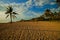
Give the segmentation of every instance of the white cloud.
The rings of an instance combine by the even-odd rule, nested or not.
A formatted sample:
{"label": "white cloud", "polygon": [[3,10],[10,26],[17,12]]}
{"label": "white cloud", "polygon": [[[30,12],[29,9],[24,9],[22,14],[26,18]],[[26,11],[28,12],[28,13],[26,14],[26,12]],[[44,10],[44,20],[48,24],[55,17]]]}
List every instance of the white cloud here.
{"label": "white cloud", "polygon": [[49,3],[52,5],[57,4],[54,2]]}
{"label": "white cloud", "polygon": [[48,1],[50,0],[34,0],[36,6],[42,6],[50,2]]}
{"label": "white cloud", "polygon": [[35,6],[45,6],[43,5],[48,4],[53,5],[57,3],[53,2],[56,0],[50,1],[52,0],[34,0]]}
{"label": "white cloud", "polygon": [[[1,10],[0,10],[0,24],[1,22],[7,22],[10,21],[9,16],[7,20],[5,17],[7,16],[5,15],[6,8],[8,5],[12,5],[12,7],[13,7],[14,11],[20,15],[16,15],[17,17],[16,19],[14,19],[14,21],[18,21],[22,19],[30,19],[35,17],[37,17],[41,15],[39,13],[35,13],[35,12],[28,10],[28,8],[32,6],[32,0],[30,0],[24,3],[15,3],[16,2],[8,4],[3,2],[0,3],[0,7],[3,7],[3,8],[1,8]],[[33,14],[34,15],[28,16],[28,15]],[[27,15],[28,12],[28,15]],[[26,5],[26,6],[25,5]],[[3,10],[2,9],[3,9]],[[2,10],[2,11],[1,10]]]}
{"label": "white cloud", "polygon": [[28,0],[25,4],[27,7],[31,7],[32,5],[32,0]]}
{"label": "white cloud", "polygon": [[0,11],[0,23],[5,23],[10,21],[9,16],[6,20],[6,16],[5,13],[4,15],[5,11]]}
{"label": "white cloud", "polygon": [[25,12],[27,13],[23,13],[24,15],[23,19],[29,19],[38,17],[42,14],[31,11],[26,12],[28,11]]}
{"label": "white cloud", "polygon": [[60,12],[60,7],[56,8],[49,9],[54,13],[55,12]]}
{"label": "white cloud", "polygon": [[[34,6],[42,6],[46,4],[49,3],[49,0],[34,0],[34,4],[33,4],[33,1],[32,0],[28,0],[27,2],[24,3],[15,3],[15,2],[14,3],[9,3],[10,4],[4,3],[4,2],[0,1],[0,23],[2,21],[2,22],[7,22],[11,20],[9,18],[8,19],[5,18],[6,15],[4,14],[6,10],[6,8],[8,5],[12,5],[12,7],[13,7],[14,11],[20,15],[16,15],[17,17],[16,19],[14,19],[14,21],[21,20],[21,19],[30,19],[35,17],[39,17],[41,15],[40,13],[36,13],[36,12],[28,10],[28,8],[32,7],[34,5]],[[51,3],[51,4],[54,4],[54,3]],[[53,9],[50,9],[53,10]],[[1,10],[3,10],[1,11]],[[1,8],[2,7],[2,8]],[[59,9],[59,8],[58,8]],[[32,14],[32,15],[31,14]],[[29,16],[30,15],[30,16]],[[2,20],[3,20],[3,21]]]}

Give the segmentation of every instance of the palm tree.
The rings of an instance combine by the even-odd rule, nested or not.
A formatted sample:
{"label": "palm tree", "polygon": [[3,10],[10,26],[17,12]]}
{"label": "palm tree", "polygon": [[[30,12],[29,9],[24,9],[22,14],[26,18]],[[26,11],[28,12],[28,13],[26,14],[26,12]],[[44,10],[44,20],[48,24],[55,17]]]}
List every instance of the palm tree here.
{"label": "palm tree", "polygon": [[13,12],[13,10],[12,6],[8,6],[7,10],[5,14],[7,14],[6,19],[10,14],[11,24],[12,22],[12,17],[15,18],[17,16],[14,16],[18,13]]}

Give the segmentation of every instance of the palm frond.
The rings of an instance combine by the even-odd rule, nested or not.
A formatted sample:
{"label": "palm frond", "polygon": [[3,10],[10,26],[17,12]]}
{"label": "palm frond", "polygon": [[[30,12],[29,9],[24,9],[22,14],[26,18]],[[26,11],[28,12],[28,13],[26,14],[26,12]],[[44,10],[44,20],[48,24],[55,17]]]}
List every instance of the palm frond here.
{"label": "palm frond", "polygon": [[5,8],[8,10],[10,8]]}
{"label": "palm frond", "polygon": [[6,13],[5,11],[5,14],[9,14],[8,10]]}
{"label": "palm frond", "polygon": [[19,14],[14,12],[13,12],[13,14]]}
{"label": "palm frond", "polygon": [[7,18],[9,15],[6,16],[6,17]]}
{"label": "palm frond", "polygon": [[9,5],[5,14],[11,13],[13,10],[14,9],[10,6]]}
{"label": "palm frond", "polygon": [[12,6],[9,6],[9,11],[12,12],[13,10]]}

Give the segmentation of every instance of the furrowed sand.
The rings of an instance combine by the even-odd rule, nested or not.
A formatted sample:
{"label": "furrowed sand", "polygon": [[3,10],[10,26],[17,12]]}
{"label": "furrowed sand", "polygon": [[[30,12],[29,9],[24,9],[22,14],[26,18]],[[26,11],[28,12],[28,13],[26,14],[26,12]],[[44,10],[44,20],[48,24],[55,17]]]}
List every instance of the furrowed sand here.
{"label": "furrowed sand", "polygon": [[22,22],[8,23],[0,23],[0,40],[60,40],[60,22],[56,21],[57,22],[53,21],[41,21],[37,22]]}

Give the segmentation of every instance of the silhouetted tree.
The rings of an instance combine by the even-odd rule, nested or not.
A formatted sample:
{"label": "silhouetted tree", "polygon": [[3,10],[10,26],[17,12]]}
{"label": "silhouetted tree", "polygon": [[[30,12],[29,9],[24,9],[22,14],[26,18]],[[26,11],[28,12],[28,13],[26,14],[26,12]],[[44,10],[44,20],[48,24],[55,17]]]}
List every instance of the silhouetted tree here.
{"label": "silhouetted tree", "polygon": [[50,16],[50,10],[48,9],[46,9],[45,14],[46,16]]}
{"label": "silhouetted tree", "polygon": [[48,9],[46,9],[45,13],[46,17],[51,16],[49,17],[54,16],[52,12]]}
{"label": "silhouetted tree", "polygon": [[56,2],[60,7],[60,0],[56,0]]}
{"label": "silhouetted tree", "polygon": [[44,14],[45,18],[49,20],[53,19],[54,16],[50,9],[46,9]]}
{"label": "silhouetted tree", "polygon": [[15,18],[17,16],[14,16],[18,13],[13,12],[13,10],[12,6],[8,6],[7,10],[5,14],[7,14],[6,19],[10,14],[11,24],[12,22],[12,17]]}

